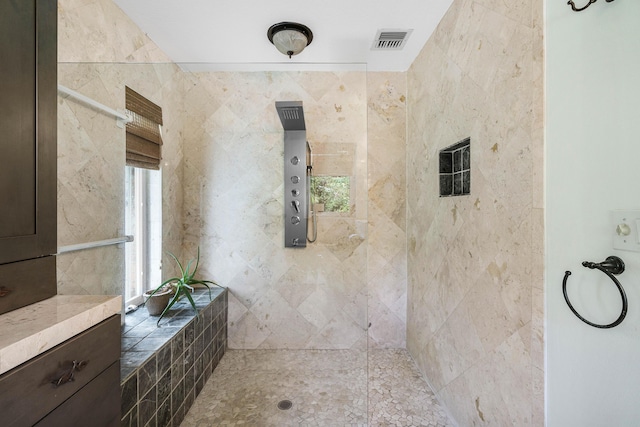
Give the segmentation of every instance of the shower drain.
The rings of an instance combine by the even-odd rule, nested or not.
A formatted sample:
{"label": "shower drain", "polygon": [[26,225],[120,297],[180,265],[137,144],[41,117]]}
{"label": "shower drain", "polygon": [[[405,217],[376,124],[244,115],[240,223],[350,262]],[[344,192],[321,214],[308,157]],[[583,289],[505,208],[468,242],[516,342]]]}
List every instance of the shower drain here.
{"label": "shower drain", "polygon": [[287,410],[291,408],[293,404],[292,403],[290,400],[283,400],[279,402],[278,401],[277,407],[281,410]]}

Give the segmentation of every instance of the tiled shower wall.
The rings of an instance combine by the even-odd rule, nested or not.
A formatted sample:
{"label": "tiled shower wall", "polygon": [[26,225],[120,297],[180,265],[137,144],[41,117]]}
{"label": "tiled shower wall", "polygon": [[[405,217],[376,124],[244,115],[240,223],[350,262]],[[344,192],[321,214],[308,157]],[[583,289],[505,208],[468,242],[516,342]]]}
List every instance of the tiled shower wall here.
{"label": "tiled shower wall", "polygon": [[[183,92],[183,72],[163,55],[147,37],[109,0],[90,1],[59,0],[58,78],[59,83],[114,109],[124,109],[124,86],[128,85],[163,108],[163,248],[178,254],[182,251],[182,128],[184,121]],[[116,126],[116,119],[60,95],[58,101],[58,246],[108,239],[124,235],[124,193],[125,129]],[[58,293],[63,294],[120,294],[124,276],[124,244],[64,254],[57,256]],[[164,259],[164,265],[173,265],[172,259]],[[118,25],[107,25],[108,21]]]}
{"label": "tiled shower wall", "polygon": [[[543,425],[543,214],[543,171],[542,0],[499,2],[488,0],[456,0],[408,72],[407,216],[408,232],[408,349],[440,398],[460,425]],[[471,194],[467,196],[438,198],[438,151],[466,137],[471,137]]]}
{"label": "tiled shower wall", "polygon": [[[405,167],[405,73],[367,73],[363,70],[344,72],[310,72],[198,73],[192,75],[185,101],[191,110],[189,123],[185,128],[185,210],[187,246],[201,245],[205,262],[203,272],[229,287],[229,348],[331,348],[405,347],[406,322]],[[275,110],[275,102],[284,100],[303,100],[308,139],[313,152],[314,174],[351,175],[352,211],[348,214],[318,213],[318,241],[302,249],[283,248],[283,130]]]}
{"label": "tiled shower wall", "polygon": [[[406,266],[404,203],[405,73],[210,73],[194,76],[181,71],[109,0],[80,1],[59,0],[59,82],[116,109],[123,107],[125,83],[163,107],[163,210],[164,248],[179,254],[186,223],[188,251],[194,251],[197,244],[203,246],[203,273],[230,287],[231,344],[241,348],[285,346],[325,348],[347,348],[366,343],[366,327],[371,322],[369,344],[379,347],[403,347],[405,342]],[[123,235],[123,194],[124,130],[115,126],[115,120],[61,97],[59,104],[59,246]],[[282,189],[282,130],[273,106],[275,99],[300,99],[304,101],[309,140],[326,173],[338,172],[353,175],[353,213],[346,217],[325,215],[319,219],[319,239],[317,245],[292,257],[282,248]],[[118,293],[123,279],[123,245],[61,255],[58,261],[59,293]],[[215,206],[215,215],[203,220],[200,210]],[[190,159],[183,179],[183,148]],[[183,96],[189,97],[189,112],[185,111]],[[294,328],[277,328],[278,323],[298,326]],[[196,164],[203,160],[211,163],[204,168]],[[236,221],[237,212],[243,212],[242,221]],[[183,220],[183,200],[187,201]]]}
{"label": "tiled shower wall", "polygon": [[369,346],[379,348],[406,348],[407,261],[406,240],[406,73],[368,72],[367,77],[368,111],[368,222],[368,294]]}
{"label": "tiled shower wall", "polygon": [[[208,275],[229,287],[229,328],[231,348],[311,347],[323,348],[402,346],[404,335],[403,305],[408,301],[406,344],[437,392],[461,425],[488,423],[499,425],[541,425],[543,412],[542,247],[542,0],[500,3],[492,0],[456,0],[408,73],[210,73],[200,76],[183,75],[110,0],[59,0],[59,46],[62,83],[117,108],[122,106],[123,70],[116,62],[160,62],[167,67],[148,65],[139,79],[150,79],[149,97],[170,113],[166,146],[164,220],[166,249],[179,250],[184,224],[188,249],[201,245]],[[82,107],[60,100],[59,203],[60,245],[107,238],[122,233],[121,177],[114,173],[124,165],[123,132],[106,119]],[[281,155],[282,131],[272,103],[286,99],[304,100],[311,145],[324,154],[346,153],[355,180],[354,214],[348,218],[326,216],[319,220],[319,244],[290,256],[282,247],[282,160]],[[61,293],[112,293],[123,277],[121,249],[114,247],[60,256],[58,285]],[[472,140],[472,196],[437,199],[437,151],[469,135]],[[406,103],[407,173],[404,177],[402,146]],[[104,63],[103,67],[80,72],[76,63]],[[408,217],[403,219],[405,178]],[[407,290],[403,262],[408,257]],[[188,97],[188,116],[180,96]],[[183,143],[186,160],[182,174]],[[86,264],[105,270],[85,269]]]}
{"label": "tiled shower wall", "polygon": [[[193,75],[193,87],[187,92],[186,101],[193,112],[185,129],[185,198],[186,240],[189,245],[201,244],[208,275],[229,287],[229,348],[366,348],[367,303],[366,280],[367,258],[367,169],[366,162],[367,124],[365,72],[350,72],[299,72],[201,73]],[[314,155],[314,174],[335,173],[351,177],[352,197],[350,214],[319,214],[317,242],[304,248],[284,248],[283,169],[283,129],[274,108],[277,100],[303,100],[308,140]]]}

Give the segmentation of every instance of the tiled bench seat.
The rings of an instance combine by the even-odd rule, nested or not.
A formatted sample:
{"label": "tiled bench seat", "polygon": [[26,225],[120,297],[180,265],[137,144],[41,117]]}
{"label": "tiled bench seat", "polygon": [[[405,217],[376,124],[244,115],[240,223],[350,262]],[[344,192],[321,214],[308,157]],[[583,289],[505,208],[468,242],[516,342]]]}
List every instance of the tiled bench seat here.
{"label": "tiled bench seat", "polygon": [[144,307],[126,315],[122,333],[121,378],[122,413],[122,426],[140,427],[153,426],[178,426],[227,349],[227,289],[211,287],[212,300],[205,289],[196,289],[193,297],[199,312],[196,318],[187,299],[177,303],[160,322],[160,327],[156,326],[158,317],[150,317]]}

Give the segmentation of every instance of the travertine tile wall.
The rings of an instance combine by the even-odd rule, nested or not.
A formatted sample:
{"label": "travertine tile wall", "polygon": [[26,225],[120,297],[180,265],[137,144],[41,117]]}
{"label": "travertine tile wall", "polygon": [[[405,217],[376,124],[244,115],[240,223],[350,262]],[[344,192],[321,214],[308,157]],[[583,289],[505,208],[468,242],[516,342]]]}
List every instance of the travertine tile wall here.
{"label": "travertine tile wall", "polygon": [[[163,248],[181,253],[182,237],[182,127],[184,121],[183,88],[183,73],[163,55],[147,37],[109,0],[85,1],[59,0],[58,82],[115,109],[124,109],[124,86],[128,85],[162,107],[164,120],[163,133]],[[115,119],[63,96],[58,97],[58,246],[108,239],[124,235],[124,194],[125,130],[116,126]],[[118,245],[58,255],[58,290],[59,294],[120,294],[124,278],[124,245]],[[173,265],[168,258],[164,265]],[[150,62],[138,65],[133,62]]]}
{"label": "travertine tile wall", "polygon": [[368,250],[368,294],[369,346],[379,348],[406,348],[407,263],[406,232],[406,73],[368,72],[367,77],[368,109],[368,207],[369,243]]}
{"label": "travertine tile wall", "polygon": [[[182,73],[110,0],[59,1],[59,82],[114,108],[123,108],[125,83],[164,107],[163,205],[164,248],[179,254],[185,229],[188,254],[194,253],[196,244],[202,245],[203,274],[231,287],[231,343],[240,348],[289,346],[323,348],[347,348],[367,343],[366,328],[371,322],[370,343],[378,347],[403,347],[405,342],[406,266],[404,203],[404,73],[238,73],[207,73],[197,76]],[[59,98],[59,246],[123,235],[123,201],[124,131],[116,127],[113,119],[73,102]],[[273,106],[276,99],[302,99],[305,104],[309,140],[330,174],[332,165],[346,165],[354,180],[354,212],[346,217],[324,215],[319,218],[319,241],[313,248],[289,257],[282,247],[282,130]],[[58,261],[59,293],[118,293],[124,277],[122,245],[62,255]],[[191,155],[184,182],[182,172],[183,143]],[[367,153],[367,130],[373,135],[371,151]],[[216,210],[204,219],[200,214],[204,208]],[[368,209],[372,209],[372,223],[367,227]],[[187,115],[182,97],[189,97]],[[367,228],[373,237],[367,249]],[[374,166],[367,177],[367,162]],[[174,264],[165,258],[164,266]]]}
{"label": "travertine tile wall", "polygon": [[[544,425],[543,402],[542,250],[543,246],[542,151],[543,147],[542,118],[542,0],[499,2],[492,0],[456,0],[408,72],[407,159],[408,318],[407,347],[437,394],[460,425]],[[438,198],[438,150],[471,136],[471,196]]]}
{"label": "travertine tile wall", "polygon": [[[191,112],[185,131],[185,226],[187,247],[200,245],[204,262],[203,274],[229,287],[229,348],[366,348],[367,302],[367,146],[366,73],[356,72],[273,72],[233,73],[213,72],[194,74],[191,88],[187,91],[186,102]],[[317,159],[332,158],[352,177],[352,213],[344,215],[319,214],[317,242],[302,249],[283,248],[283,129],[275,109],[276,100],[303,100],[308,140]],[[314,172],[322,173],[322,159]]]}
{"label": "travertine tile wall", "polygon": [[[405,348],[406,312],[405,146],[405,99],[406,79],[404,73],[367,73],[363,72],[336,73],[196,73],[185,101],[193,111],[186,127],[185,214],[188,246],[200,245],[203,249],[204,273],[230,288],[229,337],[231,348],[363,348],[367,341],[366,329],[369,324],[369,346]],[[354,211],[348,215],[318,214],[318,241],[301,250],[283,248],[282,163],[283,131],[275,111],[275,100],[303,100],[308,140],[314,152],[314,174],[344,174],[352,176]]]}

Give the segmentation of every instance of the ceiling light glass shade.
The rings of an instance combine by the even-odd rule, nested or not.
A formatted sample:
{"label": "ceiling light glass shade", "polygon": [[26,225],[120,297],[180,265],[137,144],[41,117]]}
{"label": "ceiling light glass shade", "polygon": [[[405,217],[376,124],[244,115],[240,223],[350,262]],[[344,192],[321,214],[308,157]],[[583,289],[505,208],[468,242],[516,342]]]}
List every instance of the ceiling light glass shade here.
{"label": "ceiling light glass shade", "polygon": [[307,39],[305,35],[295,30],[283,30],[273,35],[273,43],[280,52],[289,56],[296,55],[300,53],[307,45]]}
{"label": "ceiling light glass shade", "polygon": [[268,38],[280,52],[291,57],[298,54],[304,50],[304,48],[310,44],[313,38],[311,30],[307,27],[300,24],[289,22],[284,22],[273,25],[268,31]]}

